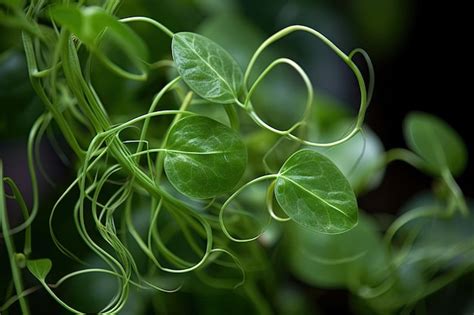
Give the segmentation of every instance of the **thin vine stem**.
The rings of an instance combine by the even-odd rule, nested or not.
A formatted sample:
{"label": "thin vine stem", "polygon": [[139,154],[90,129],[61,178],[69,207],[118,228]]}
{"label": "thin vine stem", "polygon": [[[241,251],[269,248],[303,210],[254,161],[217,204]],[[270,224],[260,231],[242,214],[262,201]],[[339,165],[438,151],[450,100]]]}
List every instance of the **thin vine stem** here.
{"label": "thin vine stem", "polygon": [[174,33],[162,24],[155,20],[147,17],[143,17],[139,16],[141,17],[131,17],[123,18],[118,21],[120,21],[124,23],[135,22],[143,22],[148,23],[154,26],[171,38],[173,38],[174,34]]}
{"label": "thin vine stem", "polygon": [[270,175],[265,175],[254,179],[248,182],[235,191],[225,202],[222,206],[219,213],[219,222],[222,230],[225,235],[230,239],[235,242],[241,243],[246,242],[250,242],[256,240],[265,232],[263,231],[256,236],[250,238],[244,239],[239,239],[232,236],[225,225],[224,220],[224,214],[225,210],[232,201],[246,188],[256,183],[263,181],[277,178],[280,175],[276,174],[268,174]]}
{"label": "thin vine stem", "polygon": [[9,259],[13,280],[14,285],[17,295],[19,298],[20,307],[23,314],[27,315],[31,314],[30,313],[29,307],[26,299],[21,295],[23,291],[23,284],[21,272],[17,264],[15,253],[16,253],[15,246],[10,236],[9,220],[6,207],[6,202],[4,197],[3,178],[3,163],[0,159],[0,214],[1,224],[4,241]]}
{"label": "thin vine stem", "polygon": [[[290,133],[284,135],[288,136],[291,139],[306,145],[320,147],[335,146],[348,140],[358,133],[362,127],[368,104],[367,99],[367,91],[364,79],[358,68],[354,63],[351,58],[344,53],[326,37],[314,29],[300,25],[294,25],[283,29],[271,36],[261,44],[253,55],[245,72],[243,81],[246,88],[247,88],[250,75],[257,59],[266,48],[275,42],[292,33],[298,31],[302,31],[311,34],[319,39],[332,50],[336,53],[337,56],[347,64],[354,74],[359,85],[360,95],[360,104],[355,127],[351,132],[340,140],[329,143],[316,143],[298,138]],[[276,129],[268,129],[266,124],[255,114],[250,116],[261,126],[273,132],[278,133]],[[370,82],[369,85],[369,95],[371,95],[373,88]],[[369,69],[372,64],[368,61]]]}

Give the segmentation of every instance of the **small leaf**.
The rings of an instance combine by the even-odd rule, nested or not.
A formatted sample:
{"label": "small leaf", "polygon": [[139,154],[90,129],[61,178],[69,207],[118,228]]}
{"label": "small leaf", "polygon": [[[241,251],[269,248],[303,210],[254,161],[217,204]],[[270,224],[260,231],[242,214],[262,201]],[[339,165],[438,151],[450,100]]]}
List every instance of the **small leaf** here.
{"label": "small leaf", "polygon": [[275,188],[275,196],[278,202],[287,215],[297,223],[305,227],[318,232],[330,234],[341,233],[351,229],[357,224],[358,214],[358,209],[355,196],[348,181],[341,172],[329,159],[317,152],[305,149],[294,153],[284,164],[279,173]]}
{"label": "small leaf", "polygon": [[247,162],[247,151],[243,142],[234,130],[207,117],[194,115],[184,118],[179,121],[171,128],[167,144],[164,168],[170,182],[178,191],[187,196],[199,199],[211,198],[226,192],[234,188],[242,176]]}
{"label": "small leaf", "polygon": [[190,88],[200,96],[212,102],[225,104],[230,103],[234,103],[241,88],[243,77],[242,72],[239,66],[232,56],[220,46],[206,37],[194,33],[182,32],[174,35],[172,42],[172,49],[173,59],[176,64],[179,73]]}
{"label": "small leaf", "polygon": [[50,11],[51,17],[58,23],[73,33],[86,45],[90,48],[94,48],[97,44],[96,41],[105,30],[115,41],[129,56],[145,60],[147,59],[147,48],[143,41],[134,32],[130,27],[122,23],[99,7],[91,7],[81,8],[70,6],[55,6]]}
{"label": "small leaf", "polygon": [[52,263],[50,259],[39,259],[35,260],[29,260],[25,263],[28,269],[38,280],[43,281],[45,280],[52,267]]}
{"label": "small leaf", "polygon": [[431,172],[438,174],[447,168],[455,175],[460,174],[465,169],[467,161],[467,151],[462,139],[457,132],[442,120],[434,116],[424,113],[416,112],[408,115],[404,123],[404,132],[406,141],[408,146],[425,160]]}

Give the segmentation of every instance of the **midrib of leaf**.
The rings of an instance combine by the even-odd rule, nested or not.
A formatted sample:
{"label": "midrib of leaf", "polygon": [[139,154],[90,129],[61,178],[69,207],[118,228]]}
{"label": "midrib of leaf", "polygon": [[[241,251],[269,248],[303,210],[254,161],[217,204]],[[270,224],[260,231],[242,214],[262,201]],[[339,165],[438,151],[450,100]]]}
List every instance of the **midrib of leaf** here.
{"label": "midrib of leaf", "polygon": [[361,252],[348,256],[340,258],[321,257],[313,254],[306,250],[301,249],[300,252],[308,259],[315,262],[328,265],[333,265],[342,264],[355,261],[364,256],[368,253],[368,249]]}
{"label": "midrib of leaf", "polygon": [[[431,134],[427,134],[427,137],[432,144],[432,148],[434,152],[434,160],[437,162],[441,163],[442,168],[443,167],[447,167],[448,164],[445,158],[445,153],[441,145],[439,144],[437,139],[438,139],[437,135],[436,135],[429,133]],[[434,162],[429,160],[430,159],[425,156],[424,155],[424,151],[421,149],[419,144],[415,141],[413,141],[413,142],[415,146],[418,151],[417,153],[422,156],[422,157],[427,163],[431,164]],[[417,139],[414,135],[413,131],[410,131],[412,139]],[[438,133],[436,128],[435,130],[434,128],[433,133]],[[432,165],[431,166],[437,167],[440,165]]]}
{"label": "midrib of leaf", "polygon": [[285,175],[280,175],[280,177],[289,181],[307,193],[313,196],[327,205],[337,211],[342,214],[349,219],[351,218],[343,211],[325,200],[321,197],[311,191],[307,189],[303,186],[294,181],[288,177],[284,176]]}
{"label": "midrib of leaf", "polygon": [[447,168],[449,169],[445,151],[441,145],[439,144],[437,140],[440,137],[438,136],[439,132],[438,129],[434,129],[435,137],[433,137],[432,142],[434,145],[435,155],[436,153],[437,158],[441,163],[443,168]]}
{"label": "midrib of leaf", "polygon": [[[203,58],[184,40],[182,40],[182,43],[190,49],[198,58],[202,60],[202,62],[208,66],[219,78],[228,88],[231,92],[231,93],[234,97],[234,98],[236,97],[234,93],[233,94],[233,90],[229,85],[225,79],[221,76],[219,72],[215,69]],[[193,41],[195,40],[193,36]]]}
{"label": "midrib of leaf", "polygon": [[236,152],[236,150],[232,151],[208,151],[204,152],[194,151],[185,151],[170,149],[166,149],[166,152],[173,153],[181,154],[198,155],[206,155],[221,154],[232,153]]}

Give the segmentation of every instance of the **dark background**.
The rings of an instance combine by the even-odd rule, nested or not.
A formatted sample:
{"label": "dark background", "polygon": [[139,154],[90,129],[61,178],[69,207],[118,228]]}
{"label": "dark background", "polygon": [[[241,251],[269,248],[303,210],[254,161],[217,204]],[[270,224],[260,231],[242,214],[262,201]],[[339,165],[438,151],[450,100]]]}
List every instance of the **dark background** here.
{"label": "dark background", "polygon": [[[463,45],[462,33],[465,28],[462,8],[433,3],[428,4],[424,1],[415,1],[413,22],[406,34],[406,39],[394,56],[375,64],[377,74],[374,104],[381,105],[370,107],[367,122],[379,135],[387,148],[404,146],[404,142],[401,127],[404,116],[410,111],[417,110],[434,114],[449,123],[461,136],[468,147],[470,162],[465,172],[458,180],[465,194],[472,198],[474,194],[472,179],[474,175],[474,166],[472,162],[473,146],[470,107],[472,103],[469,98],[468,80],[470,63],[465,57],[466,49]],[[399,208],[402,201],[407,199],[413,192],[428,187],[431,181],[420,173],[405,165],[396,164],[389,168],[382,186],[369,196],[368,207],[374,206],[384,208],[392,212]]]}

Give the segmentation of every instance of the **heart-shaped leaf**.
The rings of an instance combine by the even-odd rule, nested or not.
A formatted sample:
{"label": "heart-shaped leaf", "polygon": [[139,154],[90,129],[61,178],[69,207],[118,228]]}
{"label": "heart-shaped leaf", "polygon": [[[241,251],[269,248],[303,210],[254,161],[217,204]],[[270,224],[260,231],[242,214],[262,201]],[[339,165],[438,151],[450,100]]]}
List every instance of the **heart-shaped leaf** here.
{"label": "heart-shaped leaf", "polygon": [[37,279],[41,281],[45,281],[46,278],[51,269],[52,265],[52,263],[50,259],[46,259],[29,260],[25,263],[28,269]]}
{"label": "heart-shaped leaf", "polygon": [[455,175],[460,174],[465,168],[467,160],[467,150],[460,136],[450,126],[440,119],[434,116],[425,113],[415,112],[408,115],[404,123],[404,132],[406,141],[409,147],[425,160],[431,172],[438,174],[447,168]]}
{"label": "heart-shaped leaf", "polygon": [[280,170],[275,187],[275,196],[278,202],[287,215],[297,223],[305,227],[318,232],[330,234],[342,233],[352,228],[357,224],[358,216],[358,209],[355,196],[348,181],[337,167],[326,157],[312,150],[305,149],[297,152],[290,156]]}
{"label": "heart-shaped leaf", "polygon": [[164,168],[169,181],[178,191],[187,196],[200,199],[211,198],[226,192],[235,187],[243,174],[247,161],[247,153],[245,145],[238,134],[232,129],[212,119],[202,116],[194,115],[181,119],[171,128],[166,148],[166,154],[164,162]]}
{"label": "heart-shaped leaf", "polygon": [[220,46],[211,40],[203,36],[194,33],[186,32],[174,34],[172,42],[172,49],[173,59],[182,78],[191,89],[200,96],[212,102],[226,104],[235,102],[242,85],[243,75],[239,66],[232,56]]}

